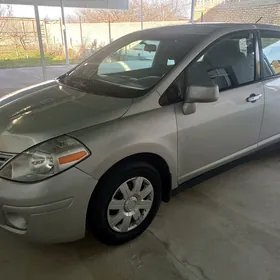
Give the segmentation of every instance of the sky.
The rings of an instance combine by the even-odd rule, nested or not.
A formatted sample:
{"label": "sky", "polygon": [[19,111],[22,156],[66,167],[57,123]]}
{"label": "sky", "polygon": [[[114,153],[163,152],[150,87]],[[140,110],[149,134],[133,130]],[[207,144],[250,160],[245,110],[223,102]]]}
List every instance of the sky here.
{"label": "sky", "polygon": [[[12,5],[14,17],[30,17],[34,18],[35,17],[34,10],[33,6],[21,5]],[[45,18],[47,17],[51,19],[57,19],[61,17],[61,8],[59,7],[53,7],[39,6],[39,10],[40,16],[41,18]],[[65,8],[65,14],[66,16],[73,13],[75,9],[73,8]]]}

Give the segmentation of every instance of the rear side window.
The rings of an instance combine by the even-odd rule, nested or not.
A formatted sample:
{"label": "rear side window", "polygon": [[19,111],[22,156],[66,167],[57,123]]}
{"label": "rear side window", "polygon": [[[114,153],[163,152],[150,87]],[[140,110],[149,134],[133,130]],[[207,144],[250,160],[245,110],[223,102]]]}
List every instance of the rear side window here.
{"label": "rear side window", "polygon": [[263,51],[263,67],[262,76],[265,78],[273,76],[278,75],[280,74],[280,34],[279,32],[271,31],[261,31],[262,53]]}

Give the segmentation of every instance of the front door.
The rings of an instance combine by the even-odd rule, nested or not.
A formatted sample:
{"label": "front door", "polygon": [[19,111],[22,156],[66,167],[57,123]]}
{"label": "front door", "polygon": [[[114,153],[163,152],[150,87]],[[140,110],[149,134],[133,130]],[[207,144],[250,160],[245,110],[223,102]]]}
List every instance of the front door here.
{"label": "front door", "polygon": [[264,88],[266,106],[265,104],[263,123],[260,137],[260,141],[259,145],[264,146],[273,142],[279,141],[280,137],[280,31],[272,31],[262,30],[260,31],[262,47],[261,47],[263,55],[262,58],[262,76]]}
{"label": "front door", "polygon": [[204,67],[210,77],[220,88],[220,97],[217,102],[211,103],[197,104],[197,109],[195,113],[190,115],[184,115],[182,111],[182,104],[176,104],[176,111],[178,130],[178,167],[179,183],[203,173],[224,163],[232,160],[252,151],[257,148],[264,108],[263,87],[262,83],[256,81],[256,48],[255,39],[252,33],[248,31],[235,33],[220,40],[209,49],[194,63],[188,68],[188,72],[199,65],[199,68]]}

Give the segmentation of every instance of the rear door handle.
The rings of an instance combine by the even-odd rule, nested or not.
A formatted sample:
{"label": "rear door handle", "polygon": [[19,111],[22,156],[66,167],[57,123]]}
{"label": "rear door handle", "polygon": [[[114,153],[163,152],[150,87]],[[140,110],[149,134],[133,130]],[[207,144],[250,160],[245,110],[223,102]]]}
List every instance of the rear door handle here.
{"label": "rear door handle", "polygon": [[246,100],[248,102],[254,103],[260,99],[262,98],[262,94],[254,94],[254,93],[250,95]]}

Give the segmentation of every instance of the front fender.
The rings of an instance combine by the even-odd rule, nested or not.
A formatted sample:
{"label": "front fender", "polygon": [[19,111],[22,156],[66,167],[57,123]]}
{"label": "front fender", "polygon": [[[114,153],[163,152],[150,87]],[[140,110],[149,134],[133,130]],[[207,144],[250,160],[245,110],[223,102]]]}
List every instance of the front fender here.
{"label": "front fender", "polygon": [[167,106],[159,109],[127,117],[90,128],[75,132],[71,135],[77,138],[89,148],[93,155],[76,166],[96,179],[100,179],[103,174],[114,165],[120,161],[130,156],[142,153],[150,153],[161,157],[168,165],[172,178],[172,188],[177,188],[177,128],[174,110],[172,106]]}
{"label": "front fender", "polygon": [[107,171],[114,165],[124,159],[134,155],[145,153],[153,154],[161,157],[167,164],[169,168],[170,172],[172,176],[172,188],[177,188],[177,164],[176,159],[173,154],[172,151],[161,145],[153,143],[142,143],[138,145],[133,145],[127,146],[117,150],[117,151],[104,159],[91,174],[94,178],[98,179]]}

